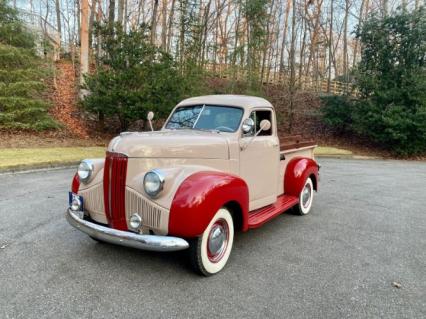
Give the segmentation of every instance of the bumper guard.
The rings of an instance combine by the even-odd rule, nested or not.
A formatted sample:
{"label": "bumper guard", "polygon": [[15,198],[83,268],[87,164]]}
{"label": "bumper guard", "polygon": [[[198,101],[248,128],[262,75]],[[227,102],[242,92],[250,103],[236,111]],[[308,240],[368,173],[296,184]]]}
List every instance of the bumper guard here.
{"label": "bumper guard", "polygon": [[70,225],[92,237],[102,241],[123,246],[135,248],[144,250],[165,252],[182,250],[186,249],[190,246],[187,241],[181,238],[168,236],[136,234],[131,232],[118,230],[96,224],[85,220],[76,213],[70,209],[67,209],[66,214],[66,218]]}

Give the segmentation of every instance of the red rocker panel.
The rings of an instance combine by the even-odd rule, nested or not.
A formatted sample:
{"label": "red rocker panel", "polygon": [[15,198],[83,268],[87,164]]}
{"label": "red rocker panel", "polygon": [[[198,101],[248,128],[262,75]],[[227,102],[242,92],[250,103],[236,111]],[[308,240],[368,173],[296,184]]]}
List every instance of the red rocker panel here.
{"label": "red rocker panel", "polygon": [[299,201],[298,197],[287,195],[282,195],[277,198],[277,201],[273,204],[253,211],[249,213],[248,224],[248,228],[257,228],[261,226],[265,223],[283,212],[296,205]]}
{"label": "red rocker panel", "polygon": [[178,189],[173,200],[171,207],[169,221],[169,235],[191,238],[202,234],[210,222],[215,213],[223,206],[230,201],[237,202],[242,210],[243,230],[248,228],[247,220],[248,208],[248,189],[246,184],[242,179],[237,176],[221,172],[207,171],[203,171],[194,174],[185,179]]}

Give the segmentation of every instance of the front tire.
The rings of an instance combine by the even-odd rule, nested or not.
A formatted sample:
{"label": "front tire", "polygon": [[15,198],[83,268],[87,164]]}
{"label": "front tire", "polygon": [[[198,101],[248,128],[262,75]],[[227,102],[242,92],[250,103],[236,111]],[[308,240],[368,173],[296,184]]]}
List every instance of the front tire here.
{"label": "front tire", "polygon": [[297,211],[299,215],[305,215],[309,213],[312,207],[314,192],[313,184],[312,179],[308,177],[299,195],[299,203],[297,206]]}
{"label": "front tire", "polygon": [[229,258],[232,249],[234,234],[234,227],[232,215],[227,208],[224,207],[219,209],[205,230],[202,235],[193,240],[190,244],[190,251],[189,249],[191,264],[195,270],[205,276],[209,276],[217,273],[224,268]]}

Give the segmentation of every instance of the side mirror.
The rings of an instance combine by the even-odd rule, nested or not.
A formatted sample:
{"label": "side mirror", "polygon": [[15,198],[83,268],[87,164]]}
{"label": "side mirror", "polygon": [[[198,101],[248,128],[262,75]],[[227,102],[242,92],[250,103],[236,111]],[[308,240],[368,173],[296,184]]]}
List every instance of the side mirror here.
{"label": "side mirror", "polygon": [[252,118],[248,118],[243,121],[242,128],[243,133],[246,134],[250,133],[253,129],[255,124],[253,119]]}
{"label": "side mirror", "polygon": [[147,119],[148,121],[152,121],[152,120],[154,117],[154,112],[150,111],[149,111],[147,115]]}
{"label": "side mirror", "polygon": [[271,126],[271,122],[269,120],[265,119],[260,122],[260,131],[266,131],[270,130]]}
{"label": "side mirror", "polygon": [[147,118],[147,119],[149,123],[151,130],[152,131],[154,131],[152,124],[152,120],[154,117],[154,112],[150,111],[149,113],[148,111]]}

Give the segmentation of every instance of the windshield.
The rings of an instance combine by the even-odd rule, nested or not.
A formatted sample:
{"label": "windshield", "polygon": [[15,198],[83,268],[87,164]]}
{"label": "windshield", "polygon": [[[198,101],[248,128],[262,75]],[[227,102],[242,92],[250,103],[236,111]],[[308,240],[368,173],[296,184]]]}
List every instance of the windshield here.
{"label": "windshield", "polygon": [[240,108],[223,106],[203,105],[195,105],[193,106],[178,107],[170,118],[165,128],[168,129],[190,129],[211,130],[215,130],[223,132],[235,132],[238,128],[244,111]]}

